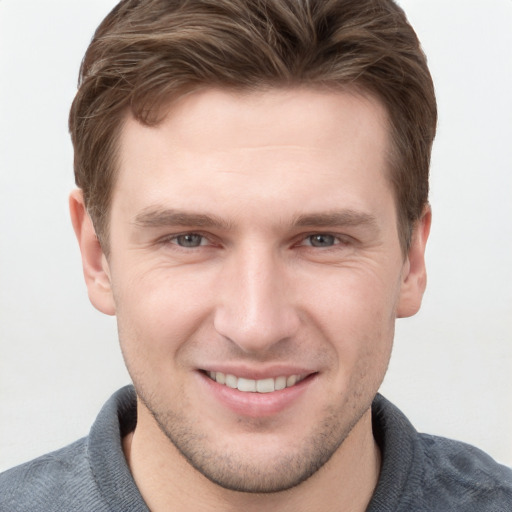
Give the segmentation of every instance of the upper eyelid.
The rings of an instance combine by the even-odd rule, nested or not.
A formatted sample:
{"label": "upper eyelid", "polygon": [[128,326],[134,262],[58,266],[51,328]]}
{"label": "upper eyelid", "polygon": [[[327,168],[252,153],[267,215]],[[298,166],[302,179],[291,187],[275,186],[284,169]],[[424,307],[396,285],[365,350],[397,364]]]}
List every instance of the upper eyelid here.
{"label": "upper eyelid", "polygon": [[162,238],[175,238],[180,236],[189,235],[197,235],[206,237],[213,236],[201,230],[190,229],[188,230],[181,230],[177,232],[168,233],[162,236]]}
{"label": "upper eyelid", "polygon": [[[353,237],[345,233],[337,233],[330,231],[315,230],[305,233],[301,233],[293,237],[292,245],[296,245],[304,241],[313,236],[317,235],[332,236],[340,243],[348,243],[355,240]],[[161,237],[157,240],[157,243],[171,242],[171,240],[175,240],[181,236],[190,235],[198,235],[214,244],[215,243],[219,243],[219,237],[216,236],[210,233],[206,233],[200,230],[185,230],[177,233],[168,234]]]}
{"label": "upper eyelid", "polygon": [[355,239],[348,234],[342,233],[337,233],[329,231],[313,231],[305,234],[302,234],[297,237],[299,241],[301,240],[305,240],[313,236],[319,235],[324,236],[331,236],[336,239],[342,241],[347,241]]}
{"label": "upper eyelid", "polygon": [[158,238],[157,243],[169,242],[178,238],[182,236],[191,235],[196,235],[208,240],[212,240],[214,238],[212,235],[206,234],[200,231],[183,231],[183,232],[168,234]]}

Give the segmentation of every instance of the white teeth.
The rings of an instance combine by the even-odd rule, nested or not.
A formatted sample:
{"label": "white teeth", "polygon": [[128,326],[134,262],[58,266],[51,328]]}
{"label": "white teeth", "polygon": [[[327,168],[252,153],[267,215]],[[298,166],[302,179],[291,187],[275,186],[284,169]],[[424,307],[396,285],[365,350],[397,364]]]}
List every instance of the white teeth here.
{"label": "white teeth", "polygon": [[281,390],[286,388],[287,381],[286,377],[279,377],[275,379],[275,390]]}
{"label": "white teeth", "polygon": [[238,378],[233,375],[227,374],[225,377],[225,385],[231,388],[236,389],[238,384]]}
{"label": "white teeth", "polygon": [[296,375],[292,375],[287,378],[286,385],[288,387],[290,387],[296,384],[297,380],[297,376]]}
{"label": "white teeth", "polygon": [[260,393],[266,393],[273,392],[275,389],[275,383],[273,378],[266,378],[268,379],[263,379],[256,381],[256,391]]}
{"label": "white teeth", "polygon": [[251,379],[239,378],[238,379],[238,384],[237,386],[238,390],[245,392],[256,392],[256,381]]}
{"label": "white teeth", "polygon": [[237,377],[231,374],[226,374],[219,372],[208,371],[207,374],[210,378],[218,383],[243,392],[249,392],[268,393],[284,389],[293,386],[305,378],[305,375],[291,375],[287,377],[283,376],[275,378],[269,378],[256,380]]}

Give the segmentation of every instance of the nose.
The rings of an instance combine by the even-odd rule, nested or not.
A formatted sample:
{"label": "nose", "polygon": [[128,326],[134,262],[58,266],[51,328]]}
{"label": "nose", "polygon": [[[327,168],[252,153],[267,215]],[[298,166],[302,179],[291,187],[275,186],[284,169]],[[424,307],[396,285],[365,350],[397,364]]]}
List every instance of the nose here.
{"label": "nose", "polygon": [[214,325],[217,332],[238,346],[243,352],[258,355],[263,355],[282,342],[291,338],[296,334],[300,323],[299,313],[294,304],[293,280],[290,275],[290,269],[286,269],[286,263],[280,260],[279,256],[268,250],[257,250],[250,248],[246,250],[240,250],[225,262],[218,289],[218,300],[214,318]]}

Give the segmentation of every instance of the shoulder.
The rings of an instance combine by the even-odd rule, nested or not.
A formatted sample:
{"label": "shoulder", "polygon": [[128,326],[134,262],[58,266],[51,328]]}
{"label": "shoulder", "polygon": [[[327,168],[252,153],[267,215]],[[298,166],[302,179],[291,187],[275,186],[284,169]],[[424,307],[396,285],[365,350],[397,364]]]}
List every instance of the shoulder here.
{"label": "shoulder", "polygon": [[0,512],[32,511],[37,512],[46,512],[90,510],[104,510],[98,502],[100,499],[88,461],[87,446],[87,439],[82,439],[58,451],[52,452],[2,473],[0,477]]}
{"label": "shoulder", "polygon": [[440,437],[424,434],[418,434],[418,446],[423,455],[424,465],[422,482],[424,494],[438,501],[444,498],[447,503],[456,496],[459,502],[461,510],[498,511],[512,511],[512,470],[496,462],[488,455],[476,447],[460,442]]}
{"label": "shoulder", "polygon": [[128,386],[115,393],[105,404],[98,415],[88,436],[66,447],[9,470],[0,475],[0,512],[81,512],[86,511],[103,512],[110,510],[127,512],[147,509],[128,468],[122,448],[122,436],[133,429],[136,422],[136,398],[133,388]]}
{"label": "shoulder", "polygon": [[450,512],[512,512],[512,470],[496,462],[481,450],[467,444],[441,437],[418,433],[403,413],[395,406],[379,394],[375,400],[372,407],[374,436],[381,450],[382,464],[380,477],[369,511],[374,512],[408,512],[412,510]]}

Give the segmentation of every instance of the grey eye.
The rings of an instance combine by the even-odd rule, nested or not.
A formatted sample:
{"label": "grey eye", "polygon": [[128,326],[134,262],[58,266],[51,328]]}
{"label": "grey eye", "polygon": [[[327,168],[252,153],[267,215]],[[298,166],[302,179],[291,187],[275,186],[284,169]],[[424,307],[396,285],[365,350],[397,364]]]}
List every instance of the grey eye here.
{"label": "grey eye", "polygon": [[183,247],[190,248],[198,247],[202,245],[203,239],[202,235],[190,233],[192,234],[188,234],[180,235],[175,238],[176,244]]}
{"label": "grey eye", "polygon": [[336,240],[333,235],[325,234],[315,234],[317,235],[312,235],[308,237],[311,246],[316,247],[330,247],[334,245]]}

